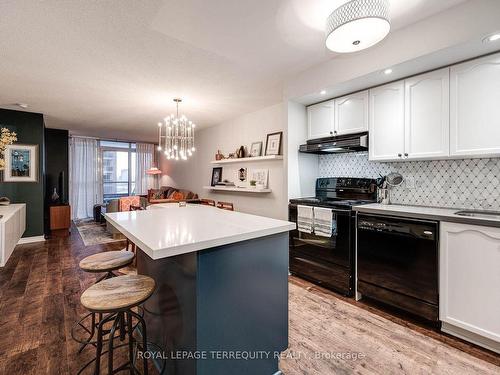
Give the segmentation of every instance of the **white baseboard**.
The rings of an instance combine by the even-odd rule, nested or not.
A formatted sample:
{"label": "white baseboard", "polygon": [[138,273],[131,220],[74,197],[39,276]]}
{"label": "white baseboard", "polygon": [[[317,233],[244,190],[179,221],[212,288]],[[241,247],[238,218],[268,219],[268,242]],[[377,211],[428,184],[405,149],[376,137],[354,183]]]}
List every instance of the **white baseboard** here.
{"label": "white baseboard", "polygon": [[42,235],[43,236],[39,236],[25,237],[20,239],[17,244],[19,245],[24,244],[39,242],[43,242],[45,241],[45,237]]}

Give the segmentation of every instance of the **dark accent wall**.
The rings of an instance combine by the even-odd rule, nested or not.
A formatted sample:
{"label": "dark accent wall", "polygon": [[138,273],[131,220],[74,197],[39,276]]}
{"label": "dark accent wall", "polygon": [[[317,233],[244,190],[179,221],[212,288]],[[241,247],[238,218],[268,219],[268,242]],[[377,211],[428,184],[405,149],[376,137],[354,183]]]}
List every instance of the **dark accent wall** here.
{"label": "dark accent wall", "polygon": [[[68,130],[45,128],[45,160],[46,164],[45,175],[45,233],[49,234],[49,206],[55,204],[64,204],[68,202],[69,198],[69,134]],[[55,187],[60,198],[57,202],[53,202],[52,197]]]}
{"label": "dark accent wall", "polygon": [[9,198],[12,203],[26,203],[26,230],[23,237],[39,236],[44,234],[44,181],[43,177],[45,168],[44,137],[44,120],[42,114],[10,110],[4,109],[0,109],[0,127],[5,127],[12,131],[16,132],[18,140],[16,143],[23,144],[38,145],[38,182],[4,182],[2,173],[0,184],[0,196],[5,196]]}

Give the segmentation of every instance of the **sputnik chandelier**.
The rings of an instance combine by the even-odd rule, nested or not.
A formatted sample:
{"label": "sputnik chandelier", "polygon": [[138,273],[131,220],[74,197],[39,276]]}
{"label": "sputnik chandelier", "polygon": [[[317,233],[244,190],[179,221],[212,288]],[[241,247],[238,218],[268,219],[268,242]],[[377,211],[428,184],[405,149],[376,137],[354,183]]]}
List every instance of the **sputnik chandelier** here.
{"label": "sputnik chandelier", "polygon": [[179,116],[179,104],[183,100],[179,98],[173,99],[176,104],[177,111],[176,115],[172,114],[166,117],[163,122],[158,122],[158,151],[163,151],[167,159],[176,160],[186,160],[195,152],[194,139],[194,130],[196,126],[193,122],[188,120],[185,115]]}

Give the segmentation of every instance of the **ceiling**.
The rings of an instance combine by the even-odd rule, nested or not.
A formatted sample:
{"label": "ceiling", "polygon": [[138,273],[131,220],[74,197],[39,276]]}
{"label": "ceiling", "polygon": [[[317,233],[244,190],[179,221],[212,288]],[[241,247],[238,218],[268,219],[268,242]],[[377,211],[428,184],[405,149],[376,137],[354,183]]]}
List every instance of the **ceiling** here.
{"label": "ceiling", "polygon": [[[18,109],[13,103],[27,103],[30,111],[45,113],[47,127],[70,129],[73,133],[121,139],[154,140],[158,121],[174,110],[173,97],[184,98],[180,110],[201,127],[214,125],[240,115],[282,101],[282,83],[290,76],[336,56],[324,48],[323,22],[330,12],[347,0],[184,0],[180,1],[160,0],[139,1],[133,0],[67,1],[1,0],[0,8],[0,107]],[[465,0],[391,0],[392,32],[460,3]]]}

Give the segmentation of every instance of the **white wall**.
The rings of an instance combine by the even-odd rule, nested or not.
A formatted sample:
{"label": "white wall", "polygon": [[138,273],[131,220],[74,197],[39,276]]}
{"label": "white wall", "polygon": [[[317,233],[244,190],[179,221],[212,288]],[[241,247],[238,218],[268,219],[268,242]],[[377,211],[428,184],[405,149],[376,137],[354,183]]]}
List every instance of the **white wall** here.
{"label": "white wall", "polygon": [[295,198],[313,196],[315,195],[315,182],[318,175],[318,155],[299,153],[298,149],[300,145],[305,143],[307,138],[307,115],[306,106],[292,101],[288,101],[287,106],[287,112],[288,134],[287,140],[288,148],[287,168],[288,176],[288,198]]}
{"label": "white wall", "polygon": [[197,193],[200,197],[233,203],[236,211],[283,219],[287,218],[287,192],[285,166],[285,160],[239,163],[223,165],[223,178],[237,182],[236,172],[240,167],[250,168],[262,168],[269,169],[269,187],[273,193],[265,194],[253,194],[222,192],[214,193],[204,189],[202,187],[210,184],[213,165],[209,162],[215,159],[215,154],[218,149],[226,156],[244,144],[249,150],[252,142],[263,141],[263,153],[267,134],[280,131],[284,132],[282,144],[284,154],[286,155],[286,117],[284,105],[280,103],[239,117],[216,126],[199,130],[196,134],[196,151],[193,157],[187,161],[169,162],[162,156],[160,166],[164,173],[161,180],[161,185],[168,185],[191,190]]}

